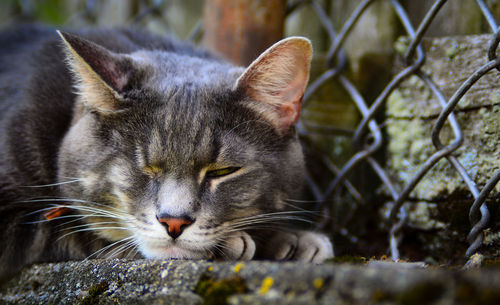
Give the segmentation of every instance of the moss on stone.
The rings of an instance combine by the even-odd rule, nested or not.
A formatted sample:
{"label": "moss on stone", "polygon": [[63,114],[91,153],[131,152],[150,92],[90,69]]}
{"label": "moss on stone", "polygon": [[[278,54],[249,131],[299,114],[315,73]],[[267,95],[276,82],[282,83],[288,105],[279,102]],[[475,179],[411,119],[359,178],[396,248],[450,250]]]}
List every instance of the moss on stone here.
{"label": "moss on stone", "polygon": [[487,267],[500,268],[500,259],[491,259],[489,260],[485,260],[482,265],[482,267]]}
{"label": "moss on stone", "polygon": [[90,287],[88,291],[88,295],[81,300],[79,304],[82,305],[98,304],[98,298],[101,294],[107,290],[109,286],[107,282],[103,281],[98,284],[96,284]]}
{"label": "moss on stone", "polygon": [[461,52],[467,49],[460,45],[455,41],[453,41],[451,45],[452,46],[447,47],[445,50],[446,57],[450,60],[452,60]]}
{"label": "moss on stone", "polygon": [[478,287],[472,283],[464,281],[458,284],[455,293],[455,304],[481,305],[496,305],[500,299],[500,291],[497,289],[486,288],[482,289]]}
{"label": "moss on stone", "polygon": [[239,294],[244,293],[248,290],[244,279],[238,276],[230,277],[231,278],[215,279],[214,277],[204,274],[200,278],[195,288],[195,292],[203,298],[203,305],[222,305],[227,304],[228,297],[234,294]]}
{"label": "moss on stone", "polygon": [[444,285],[440,283],[431,281],[417,284],[410,288],[399,294],[395,298],[396,304],[413,305],[430,304],[436,301],[444,295],[445,289]]}
{"label": "moss on stone", "polygon": [[367,260],[365,257],[359,256],[343,255],[345,256],[337,256],[327,261],[329,263],[341,263],[360,264],[364,264],[368,261]]}
{"label": "moss on stone", "polygon": [[[490,107],[464,113],[457,113],[456,116],[464,135],[464,142],[453,154],[458,160],[472,179],[480,186],[485,184],[500,167],[500,159],[496,157],[500,154],[500,147],[497,142],[500,137],[500,106],[495,106]],[[387,132],[390,139],[388,150],[389,154],[388,165],[393,177],[397,178],[398,184],[402,187],[410,182],[423,165],[437,150],[432,144],[430,134],[434,124],[432,120],[418,118],[400,119],[392,118],[388,120]],[[458,194],[470,193],[462,178],[447,160],[441,158],[427,173],[414,189],[410,196],[419,200],[435,202],[445,199],[449,201],[450,196],[457,197]],[[445,125],[440,134],[440,139],[445,146],[455,140],[455,136],[449,125]],[[496,193],[500,191],[500,183],[495,188]]]}
{"label": "moss on stone", "polygon": [[394,298],[394,294],[388,291],[380,289],[375,289],[372,294],[371,296],[371,300],[375,303],[385,302],[389,302],[393,300]]}

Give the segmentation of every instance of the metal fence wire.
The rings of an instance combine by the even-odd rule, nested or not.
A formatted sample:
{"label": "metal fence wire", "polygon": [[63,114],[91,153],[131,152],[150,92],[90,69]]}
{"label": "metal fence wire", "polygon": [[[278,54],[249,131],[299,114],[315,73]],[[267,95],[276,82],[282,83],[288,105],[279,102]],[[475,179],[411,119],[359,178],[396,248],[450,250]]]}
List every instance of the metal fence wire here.
{"label": "metal fence wire", "polygon": [[[500,41],[500,28],[491,11],[483,0],[476,1],[492,33],[487,57],[489,61],[471,74],[448,100],[442,90],[422,68],[427,56],[421,43],[424,35],[447,0],[436,0],[416,29],[411,23],[407,12],[398,0],[390,0],[391,6],[410,41],[403,59],[403,69],[392,78],[378,96],[372,101],[367,102],[348,76],[346,55],[343,49],[346,39],[362,16],[372,4],[381,0],[362,0],[337,33],[325,9],[315,0],[298,0],[288,2],[287,15],[307,7],[312,8],[328,36],[329,44],[325,66],[322,74],[311,82],[304,96],[303,107],[306,109],[313,95],[323,84],[335,80],[345,89],[361,115],[361,120],[351,138],[354,153],[342,168],[337,168],[326,156],[321,160],[334,178],[324,189],[309,176],[307,182],[318,204],[317,208],[327,214],[331,208],[331,199],[340,188],[345,188],[351,195],[354,200],[352,204],[354,209],[360,205],[363,196],[348,179],[348,175],[358,166],[367,165],[379,178],[382,184],[392,197],[390,211],[385,217],[388,224],[388,242],[392,260],[401,259],[398,247],[408,218],[407,203],[410,194],[421,180],[438,161],[445,159],[460,175],[474,199],[470,206],[469,218],[471,227],[467,240],[470,245],[465,254],[467,258],[477,252],[483,241],[483,231],[488,225],[490,215],[485,201],[500,179],[500,170],[497,170],[484,187],[480,188],[471,177],[471,175],[453,154],[464,143],[462,130],[453,111],[461,99],[480,78],[493,69],[500,71],[500,57],[496,54]],[[439,103],[442,110],[433,124],[431,136],[435,151],[424,163],[400,191],[392,181],[384,164],[380,163],[374,155],[383,148],[384,136],[382,124],[378,122],[376,115],[383,110],[390,94],[412,75],[418,77]],[[139,12],[129,23],[140,24],[144,19],[151,18],[162,19],[161,10],[166,1],[161,0],[139,1],[140,7]],[[84,8],[78,15],[72,17],[86,20],[92,25],[98,10],[95,0],[87,0]],[[454,134],[454,140],[446,145],[441,142],[440,135],[445,124],[449,124]],[[193,39],[202,32],[201,22],[197,23],[188,38]],[[303,123],[299,123],[298,132],[307,137],[308,132]],[[29,6],[21,13],[29,16]],[[346,220],[353,215],[345,215]],[[320,222],[319,226],[324,226],[324,222]]]}
{"label": "metal fence wire", "polygon": [[[416,30],[412,25],[407,13],[398,0],[392,0],[391,5],[411,41],[404,57],[405,68],[393,77],[375,100],[369,105],[345,74],[345,57],[342,53],[342,46],[354,26],[366,9],[377,0],[363,0],[344,24],[340,31],[336,33],[324,9],[314,1],[300,1],[294,4],[293,9],[299,9],[301,5],[312,5],[328,35],[331,42],[327,57],[325,72],[310,85],[304,97],[304,107],[307,107],[308,99],[322,84],[336,78],[349,94],[362,116],[362,120],[357,127],[352,139],[353,146],[356,152],[340,170],[332,169],[335,177],[324,192],[320,192],[318,187],[313,185],[318,200],[323,203],[331,196],[339,184],[343,184],[352,191],[353,186],[346,179],[348,173],[363,162],[368,164],[378,176],[392,196],[393,203],[387,218],[388,222],[392,224],[389,234],[390,253],[393,260],[400,259],[398,247],[403,228],[408,218],[408,213],[404,204],[412,190],[438,161],[445,158],[461,176],[475,199],[470,208],[469,217],[472,228],[467,239],[470,245],[466,252],[466,258],[477,252],[483,240],[482,232],[488,224],[490,215],[485,200],[500,179],[500,169],[492,176],[484,187],[480,190],[465,168],[452,154],[463,144],[462,131],[453,111],[460,100],[477,81],[492,69],[500,70],[500,56],[495,55],[500,41],[500,29],[493,15],[483,0],[476,0],[493,33],[487,56],[489,61],[473,73],[447,101],[440,88],[432,79],[430,75],[422,70],[426,55],[421,44],[422,38],[446,0],[436,0]],[[397,191],[385,169],[372,155],[382,148],[383,138],[382,128],[374,116],[383,109],[389,96],[401,83],[413,75],[417,76],[434,95],[439,102],[442,109],[433,126],[431,134],[433,144],[436,150],[433,154],[414,175],[401,191]],[[452,127],[455,137],[452,143],[445,145],[439,139],[443,126],[448,122]],[[309,184],[315,184],[310,179]]]}

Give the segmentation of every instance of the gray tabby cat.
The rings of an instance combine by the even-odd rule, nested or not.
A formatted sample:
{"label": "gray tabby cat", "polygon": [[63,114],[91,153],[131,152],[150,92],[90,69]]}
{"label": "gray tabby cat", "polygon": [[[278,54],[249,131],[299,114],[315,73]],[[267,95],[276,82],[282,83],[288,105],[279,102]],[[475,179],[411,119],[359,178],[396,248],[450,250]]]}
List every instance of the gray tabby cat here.
{"label": "gray tabby cat", "polygon": [[288,209],[287,200],[297,198],[303,180],[304,160],[294,127],[299,117],[301,101],[309,76],[311,45],[307,39],[295,37],[282,40],[268,49],[246,69],[235,66],[190,45],[137,30],[127,29],[81,31],[72,35],[37,26],[26,26],[20,29],[0,33],[0,234],[0,278],[4,278],[29,263],[104,257],[250,260],[254,258],[320,262],[333,256],[332,245],[326,236],[317,233],[287,229],[284,223],[298,215]]}

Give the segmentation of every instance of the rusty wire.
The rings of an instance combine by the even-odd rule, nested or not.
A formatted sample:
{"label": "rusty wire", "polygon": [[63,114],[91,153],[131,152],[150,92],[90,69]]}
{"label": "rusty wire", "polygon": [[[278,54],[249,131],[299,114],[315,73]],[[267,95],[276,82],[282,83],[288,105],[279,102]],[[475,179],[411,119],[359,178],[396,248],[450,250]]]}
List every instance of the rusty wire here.
{"label": "rusty wire", "polygon": [[[500,58],[496,54],[500,38],[500,30],[495,19],[483,0],[477,0],[480,9],[494,33],[488,53],[489,62],[472,74],[448,101],[430,76],[423,72],[421,68],[425,60],[425,53],[421,43],[422,39],[433,20],[447,0],[436,0],[423,19],[417,30],[414,29],[405,10],[397,0],[391,0],[392,6],[411,41],[404,57],[405,67],[402,71],[395,75],[369,107],[357,90],[343,73],[345,65],[345,57],[340,58],[338,54],[342,54],[342,49],[345,39],[360,17],[374,1],[363,0],[344,24],[337,36],[326,13],[315,1],[302,1],[312,5],[330,38],[331,44],[328,52],[325,72],[310,85],[304,97],[304,105],[307,106],[309,97],[324,83],[336,79],[350,95],[362,115],[361,121],[357,127],[353,137],[353,146],[358,150],[340,170],[331,171],[336,176],[323,193],[315,186],[316,197],[325,202],[340,184],[352,186],[346,179],[347,174],[360,163],[367,162],[379,177],[383,185],[388,189],[393,201],[392,207],[386,219],[393,225],[389,231],[389,246],[392,259],[397,261],[400,257],[398,246],[408,215],[404,204],[408,199],[409,195],[420,181],[439,160],[445,158],[461,176],[475,199],[470,209],[470,220],[472,228],[467,239],[470,245],[466,253],[466,258],[477,252],[482,242],[482,232],[488,224],[489,212],[485,202],[486,198],[500,179],[500,171],[495,174],[481,191],[458,160],[452,153],[463,144],[462,131],[453,111],[461,98],[475,82],[492,69],[496,68],[500,70]],[[442,110],[433,127],[431,137],[436,151],[413,176],[399,193],[384,170],[372,156],[381,146],[382,140],[379,125],[374,118],[386,102],[389,95],[406,79],[413,75],[418,76],[440,103]],[[450,124],[456,138],[446,146],[440,142],[439,135],[445,123]],[[367,134],[372,138],[373,142],[367,143]],[[296,9],[302,6],[296,5]]]}

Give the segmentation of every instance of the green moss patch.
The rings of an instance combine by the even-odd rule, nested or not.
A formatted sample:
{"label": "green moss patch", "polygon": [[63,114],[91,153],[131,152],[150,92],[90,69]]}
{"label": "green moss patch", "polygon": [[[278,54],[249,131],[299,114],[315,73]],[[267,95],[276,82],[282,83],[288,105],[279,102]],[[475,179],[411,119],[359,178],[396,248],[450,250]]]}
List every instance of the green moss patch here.
{"label": "green moss patch", "polygon": [[458,284],[455,295],[455,304],[481,305],[496,305],[500,299],[500,291],[497,289],[485,289],[477,286],[473,283],[470,283],[465,281]]}
{"label": "green moss patch", "polygon": [[88,292],[88,295],[81,300],[79,304],[79,305],[83,305],[98,304],[98,298],[101,294],[107,290],[109,286],[107,282],[103,281],[98,284],[91,286]]}
{"label": "green moss patch", "polygon": [[342,256],[337,256],[327,261],[329,263],[340,263],[359,264],[364,264],[368,261],[367,260],[365,257],[359,256],[355,256],[346,255]]}
{"label": "green moss patch", "polygon": [[412,305],[431,304],[436,301],[440,299],[443,295],[446,289],[443,284],[436,282],[424,282],[411,287],[402,293],[396,296],[396,304]]}
{"label": "green moss patch", "polygon": [[215,279],[214,277],[204,274],[200,278],[195,288],[195,293],[203,297],[203,305],[222,305],[227,304],[228,297],[234,294],[239,294],[247,292],[248,290],[247,286],[244,279],[238,276],[228,278],[220,279]]}

